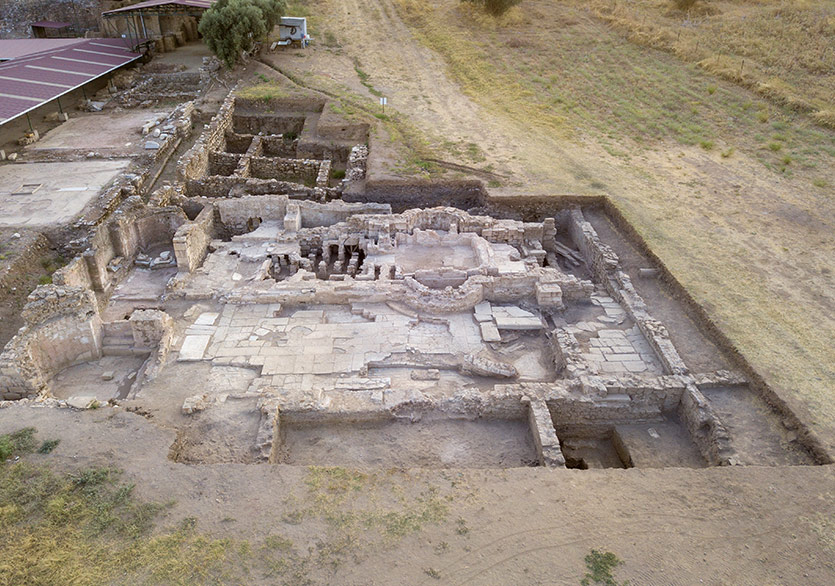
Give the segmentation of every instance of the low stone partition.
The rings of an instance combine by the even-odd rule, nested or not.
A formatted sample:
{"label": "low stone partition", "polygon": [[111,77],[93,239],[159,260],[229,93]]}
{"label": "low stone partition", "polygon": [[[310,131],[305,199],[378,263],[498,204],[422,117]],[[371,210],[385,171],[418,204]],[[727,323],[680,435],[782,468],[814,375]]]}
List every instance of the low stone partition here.
{"label": "low stone partition", "polygon": [[731,436],[714,411],[710,403],[694,384],[688,384],[681,398],[679,414],[691,437],[699,449],[702,455],[709,464],[723,466],[739,464],[737,454],[731,446]]}
{"label": "low stone partition", "polygon": [[214,234],[215,209],[211,206],[205,206],[194,221],[183,224],[178,228],[173,237],[174,251],[179,271],[193,272],[202,265]]}
{"label": "low stone partition", "polygon": [[144,379],[149,380],[155,377],[164,364],[170,350],[174,335],[174,326],[173,319],[165,312],[158,310],[135,310],[131,315],[128,321],[130,325],[134,341],[135,348],[155,351],[153,359],[144,366]]}
{"label": "low stone partition", "polygon": [[552,468],[565,468],[565,459],[560,446],[559,440],[553,425],[550,412],[546,403],[540,399],[524,397],[522,402],[527,402],[529,406],[529,423],[541,466]]}
{"label": "low stone partition", "polygon": [[220,152],[225,150],[226,133],[232,130],[232,119],[235,107],[235,86],[224,101],[217,114],[189,151],[184,154],[177,163],[177,177],[179,182],[185,182],[202,178],[208,174],[209,166],[209,153],[213,151]]}
{"label": "low stone partition", "polygon": [[621,269],[619,260],[612,248],[603,243],[590,223],[586,221],[580,209],[576,208],[569,213],[569,232],[595,276],[604,285],[611,296],[621,303],[629,317],[634,321],[658,357],[667,374],[687,374],[689,371],[674,346],[664,325],[649,314],[646,304],[634,288],[630,277]]}
{"label": "low stone partition", "polygon": [[25,325],[7,345],[0,356],[0,397],[6,401],[35,396],[48,387],[48,382],[55,373],[71,365],[99,358],[101,354],[102,340],[102,324],[94,295],[88,289],[48,285],[38,287],[30,296],[23,313]]}
{"label": "low stone partition", "polygon": [[320,169],[323,165],[323,161],[308,159],[292,159],[273,157],[252,156],[250,160],[250,172],[252,177],[260,179],[273,179],[306,185],[310,187],[316,186],[323,187],[327,186],[327,173],[326,175],[324,185],[319,185]]}

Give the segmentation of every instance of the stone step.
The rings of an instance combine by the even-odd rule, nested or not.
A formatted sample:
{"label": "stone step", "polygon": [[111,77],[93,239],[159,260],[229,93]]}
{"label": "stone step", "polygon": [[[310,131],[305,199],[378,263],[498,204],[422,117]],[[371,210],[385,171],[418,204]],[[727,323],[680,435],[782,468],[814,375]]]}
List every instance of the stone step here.
{"label": "stone step", "polygon": [[103,345],[102,350],[102,356],[129,356],[142,357],[147,356],[151,353],[148,349],[136,348],[132,346],[120,345]]}
{"label": "stone step", "polygon": [[130,323],[124,320],[123,321],[107,322],[102,325],[103,337],[114,336],[128,336],[132,337],[132,329]]}

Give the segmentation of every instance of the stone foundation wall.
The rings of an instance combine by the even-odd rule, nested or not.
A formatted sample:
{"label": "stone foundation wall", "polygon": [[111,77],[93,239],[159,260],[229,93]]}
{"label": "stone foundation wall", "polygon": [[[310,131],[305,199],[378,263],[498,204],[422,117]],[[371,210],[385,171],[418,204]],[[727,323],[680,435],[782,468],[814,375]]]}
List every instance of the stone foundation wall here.
{"label": "stone foundation wall", "polygon": [[629,317],[633,319],[655,352],[667,374],[685,374],[689,371],[670,340],[668,332],[662,323],[651,316],[646,305],[631,283],[631,278],[621,269],[618,257],[611,248],[603,243],[590,223],[586,221],[579,209],[570,211],[569,232],[598,280],[604,285],[611,296],[621,303]]}
{"label": "stone foundation wall", "polygon": [[8,344],[0,356],[0,398],[11,400],[34,396],[48,387],[48,382],[55,373],[68,366],[101,357],[101,324],[95,298],[89,290],[78,288],[48,285],[39,287],[31,294],[22,314],[26,324]]}
{"label": "stone foundation wall", "polygon": [[234,174],[243,156],[243,155],[234,154],[216,151],[209,152],[209,162],[207,176],[230,176]]}
{"label": "stone foundation wall", "polygon": [[250,166],[250,172],[253,177],[261,179],[274,179],[304,184],[310,186],[317,185],[317,180],[322,161],[306,159],[289,159],[252,156]]}
{"label": "stone foundation wall", "polygon": [[261,132],[268,134],[277,135],[291,134],[296,135],[300,135],[305,125],[306,115],[300,115],[296,116],[290,115],[282,115],[263,113],[240,112],[236,111],[233,115],[233,126],[234,132],[241,134],[257,134]]}
{"label": "stone foundation wall", "polygon": [[182,156],[178,162],[177,169],[177,177],[179,182],[186,182],[204,177],[208,174],[209,166],[209,153],[213,151],[225,151],[226,133],[232,129],[232,118],[235,106],[235,100],[234,91],[237,85],[222,104],[217,114],[189,151]]}
{"label": "stone foundation wall", "polygon": [[173,245],[179,271],[193,272],[201,266],[207,254],[209,245],[213,237],[214,231],[215,209],[207,205],[198,215],[193,222],[185,223],[178,228],[173,237]]}
{"label": "stone foundation wall", "polygon": [[53,282],[62,285],[89,288],[97,292],[106,293],[127,274],[127,269],[139,252],[161,246],[170,245],[175,231],[188,220],[180,207],[162,208],[145,208],[139,199],[135,198],[126,202],[113,216],[109,222],[98,227],[94,232],[90,240],[90,247],[74,260],[53,275]]}
{"label": "stone foundation wall", "polygon": [[395,212],[400,212],[417,207],[453,206],[464,210],[485,204],[486,192],[481,181],[419,181],[409,182],[389,180],[367,180],[365,186],[365,193],[361,194],[348,191],[342,196],[345,201],[364,201],[390,204]]}

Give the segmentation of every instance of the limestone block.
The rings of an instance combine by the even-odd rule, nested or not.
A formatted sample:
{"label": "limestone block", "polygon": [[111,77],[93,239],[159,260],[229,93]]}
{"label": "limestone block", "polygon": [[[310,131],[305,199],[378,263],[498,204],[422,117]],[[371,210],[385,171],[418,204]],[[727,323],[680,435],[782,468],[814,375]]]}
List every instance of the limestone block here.
{"label": "limestone block", "polygon": [[482,339],[486,342],[501,342],[501,336],[497,327],[491,322],[484,322],[479,324],[481,332]]}

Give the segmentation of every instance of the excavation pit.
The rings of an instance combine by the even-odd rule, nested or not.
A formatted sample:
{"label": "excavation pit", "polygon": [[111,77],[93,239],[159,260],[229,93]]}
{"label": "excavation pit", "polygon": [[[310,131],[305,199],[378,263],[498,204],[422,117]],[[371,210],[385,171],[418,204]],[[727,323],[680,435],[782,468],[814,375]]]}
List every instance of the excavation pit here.
{"label": "excavation pit", "polygon": [[522,420],[474,419],[429,419],[414,422],[408,420],[334,423],[281,423],[283,441],[279,450],[281,462],[286,464],[386,468],[513,468],[539,465],[528,423]]}

